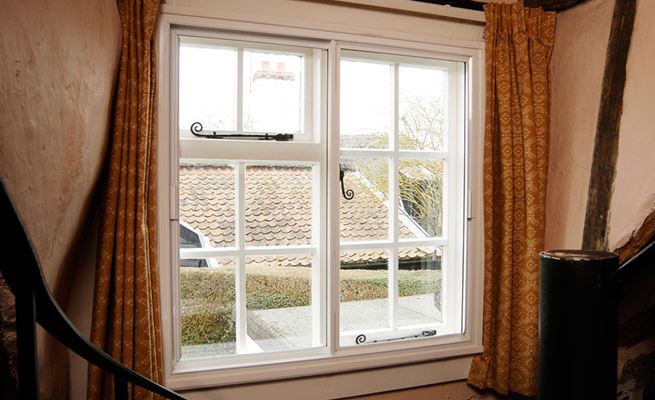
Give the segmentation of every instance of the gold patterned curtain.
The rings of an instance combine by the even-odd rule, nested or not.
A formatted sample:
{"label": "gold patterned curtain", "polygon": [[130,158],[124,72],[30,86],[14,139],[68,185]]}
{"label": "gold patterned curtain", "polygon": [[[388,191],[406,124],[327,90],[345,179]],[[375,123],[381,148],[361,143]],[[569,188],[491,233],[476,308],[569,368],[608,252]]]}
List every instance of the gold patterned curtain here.
{"label": "gold patterned curtain", "polygon": [[[153,37],[160,0],[117,0],[122,29],[122,45],[110,144],[108,180],[102,210],[91,336],[93,342],[128,367],[157,382],[161,382],[163,373],[160,330],[159,285],[156,261],[156,69]],[[90,365],[87,399],[111,398],[113,391],[113,378]],[[131,388],[130,398],[151,398],[150,394],[138,388]]]}
{"label": "gold patterned curtain", "polygon": [[539,9],[526,8],[521,2],[512,4],[485,4],[486,101],[484,163],[485,273],[483,338],[484,352],[473,360],[468,382],[482,389],[489,388],[503,394],[513,392],[525,395],[535,395],[537,387],[538,359],[538,328],[539,252],[543,250],[550,110],[549,65],[555,33],[555,15]]}

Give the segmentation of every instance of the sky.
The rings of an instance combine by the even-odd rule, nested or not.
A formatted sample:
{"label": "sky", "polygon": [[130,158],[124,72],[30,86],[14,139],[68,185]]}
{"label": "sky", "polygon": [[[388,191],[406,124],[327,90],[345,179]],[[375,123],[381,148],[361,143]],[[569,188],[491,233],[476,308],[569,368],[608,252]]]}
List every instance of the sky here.
{"label": "sky", "polygon": [[[303,131],[304,114],[302,108],[304,97],[303,85],[307,83],[307,78],[304,74],[302,56],[279,53],[245,50],[244,55],[244,77],[243,126],[245,131],[263,131],[275,133],[299,133]],[[179,123],[180,129],[187,130],[194,121],[201,121],[205,130],[224,130],[229,131],[237,129],[237,50],[223,46],[197,45],[183,42],[180,48],[180,104]],[[350,58],[342,59],[340,67],[341,135],[383,134],[388,136],[393,130],[393,63],[389,62]],[[399,115],[403,115],[411,107],[410,103],[440,104],[442,108],[447,107],[447,72],[436,67],[399,64]],[[262,76],[261,71],[269,68],[278,79]],[[285,79],[280,79],[281,74],[275,75],[280,65],[284,66]]]}

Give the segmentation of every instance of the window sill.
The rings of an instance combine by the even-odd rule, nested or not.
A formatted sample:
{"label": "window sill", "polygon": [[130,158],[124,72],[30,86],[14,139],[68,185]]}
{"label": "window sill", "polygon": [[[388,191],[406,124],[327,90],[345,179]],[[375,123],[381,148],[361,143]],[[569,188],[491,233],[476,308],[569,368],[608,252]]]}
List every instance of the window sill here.
{"label": "window sill", "polygon": [[188,391],[178,390],[182,394],[197,399],[233,398],[237,399],[264,399],[268,400],[283,399],[334,399],[378,393],[463,380],[467,378],[473,356],[463,356],[437,361],[427,362],[380,368],[372,367],[372,369],[320,375],[295,379],[270,381],[255,384],[215,387],[208,387]]}
{"label": "window sill", "polygon": [[[426,363],[435,365],[434,377],[437,381],[425,383],[431,384],[466,378],[471,356],[482,351],[482,347],[473,343],[462,336],[457,335],[450,338],[440,338],[446,340],[450,339],[452,343],[417,347],[409,349],[360,354],[353,354],[353,349],[345,348],[331,356],[326,352],[322,354],[309,356],[300,354],[296,358],[273,364],[243,366],[239,367],[219,367],[215,359],[211,362],[199,362],[195,360],[183,360],[177,363],[171,374],[166,378],[166,386],[178,390],[224,387],[254,383],[263,384],[274,381],[301,378],[313,378],[327,374],[358,373],[381,368],[409,368],[416,365]],[[468,360],[460,365],[463,359]],[[457,368],[450,370],[455,364]]]}

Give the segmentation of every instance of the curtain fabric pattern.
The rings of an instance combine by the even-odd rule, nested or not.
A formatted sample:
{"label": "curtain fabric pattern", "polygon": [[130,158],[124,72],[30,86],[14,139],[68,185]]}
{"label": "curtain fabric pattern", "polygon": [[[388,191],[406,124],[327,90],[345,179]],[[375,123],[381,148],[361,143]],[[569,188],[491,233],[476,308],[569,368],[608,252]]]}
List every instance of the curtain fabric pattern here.
{"label": "curtain fabric pattern", "polygon": [[[156,79],[156,69],[153,37],[160,0],[117,0],[122,29],[122,43],[109,153],[108,178],[102,210],[91,334],[91,341],[130,368],[157,382],[161,382],[163,373],[162,360],[158,273],[156,263]],[[98,368],[90,366],[87,398],[92,400],[113,397],[113,377],[102,373]],[[153,396],[139,388],[133,387],[130,391],[130,398],[147,399]]]}
{"label": "curtain fabric pattern", "polygon": [[538,328],[539,252],[543,250],[550,109],[550,88],[549,65],[555,33],[555,14],[538,9],[526,8],[521,2],[510,4],[485,4],[486,100],[484,162],[485,273],[484,280],[483,353],[473,360],[468,383],[483,389],[492,389],[502,394],[513,392],[525,395],[535,395],[537,387],[538,359]]}

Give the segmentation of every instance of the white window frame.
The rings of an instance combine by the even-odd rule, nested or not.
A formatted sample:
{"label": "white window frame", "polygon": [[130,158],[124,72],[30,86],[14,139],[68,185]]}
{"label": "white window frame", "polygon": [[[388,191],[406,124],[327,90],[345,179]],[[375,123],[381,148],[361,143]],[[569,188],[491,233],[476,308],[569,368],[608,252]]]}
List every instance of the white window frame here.
{"label": "white window frame", "polygon": [[[232,257],[236,259],[235,282],[235,300],[236,354],[209,360],[182,359],[180,337],[173,335],[173,356],[184,369],[203,368],[208,365],[219,365],[223,368],[265,363],[283,359],[323,356],[327,333],[326,304],[326,225],[321,222],[327,219],[325,199],[320,194],[326,191],[325,169],[326,165],[325,143],[327,132],[326,113],[320,108],[327,108],[326,99],[319,98],[321,92],[327,93],[327,71],[322,71],[323,79],[316,73],[327,66],[327,44],[322,42],[286,39],[269,39],[252,35],[243,35],[214,31],[210,32],[189,28],[172,28],[171,35],[170,66],[178,66],[181,38],[189,41],[221,46],[227,39],[238,45],[237,73],[239,82],[243,81],[242,54],[244,49],[253,48],[304,56],[304,95],[312,100],[304,105],[306,123],[300,139],[287,142],[230,140],[210,140],[194,137],[185,129],[179,129],[180,135],[176,154],[171,154],[171,181],[178,181],[177,160],[196,162],[225,162],[234,167],[235,209],[235,245],[231,247],[191,248],[179,249],[179,253],[169,255],[174,266],[182,259]],[[312,348],[266,353],[247,335],[246,313],[246,258],[258,255],[263,256],[286,255],[311,255],[312,313]],[[312,243],[304,245],[250,246],[245,242],[245,181],[247,165],[270,164],[311,165],[313,171],[312,234]],[[236,95],[237,111],[237,133],[256,133],[241,130],[242,104],[242,84],[238,82]],[[171,237],[169,243],[178,237],[176,218],[171,215]],[[173,318],[173,332],[180,332],[180,318]],[[178,85],[177,74],[173,74],[171,82],[172,89]],[[171,114],[172,126],[178,126],[176,112]],[[173,300],[179,304],[179,295],[173,291]],[[171,204],[177,204],[176,197],[171,199]],[[315,53],[321,50],[326,54]],[[305,142],[308,138],[314,142]]]}
{"label": "white window frame", "polygon": [[[311,50],[300,52],[296,46],[290,46],[288,41],[273,38],[266,43],[258,42],[256,36],[229,33],[225,32],[219,35],[214,32],[209,32],[186,28],[176,28],[178,36],[187,36],[188,42],[218,48],[224,45],[226,49],[234,49],[237,54],[237,61],[236,65],[237,73],[236,79],[235,108],[234,113],[236,126],[234,130],[218,130],[217,133],[231,134],[240,133],[270,133],[275,134],[281,132],[249,130],[243,129],[244,98],[243,55],[244,51],[253,50],[269,50],[280,54],[304,56],[304,71],[313,71]],[[300,131],[292,133],[295,141],[310,141],[317,139],[311,134],[317,129],[315,121],[317,111],[307,107],[303,107],[300,116]],[[312,98],[316,88],[313,83],[313,76],[307,76],[303,74],[300,78],[302,90],[300,104],[305,103],[305,98]],[[189,129],[183,128],[180,131],[183,137],[194,138]],[[297,41],[293,44],[303,46],[312,46],[317,43]]]}
{"label": "white window frame", "polygon": [[[481,172],[482,95],[484,87],[482,63],[483,52],[481,43],[463,42],[454,47],[452,40],[427,42],[420,37],[410,41],[406,36],[399,39],[380,38],[366,35],[283,26],[279,24],[254,23],[245,18],[241,21],[214,19],[165,13],[160,15],[159,34],[159,130],[160,134],[159,155],[159,262],[160,268],[165,377],[166,385],[175,388],[193,388],[263,381],[405,364],[473,354],[481,352],[482,257]],[[304,147],[311,156],[299,161],[315,161],[317,152],[325,159],[326,187],[339,188],[339,155],[338,120],[339,89],[336,84],[339,72],[337,63],[339,51],[343,48],[355,50],[382,49],[400,55],[433,57],[441,55],[465,62],[467,70],[467,104],[469,119],[465,128],[468,156],[467,170],[463,172],[468,182],[466,205],[467,222],[466,237],[469,243],[464,256],[466,265],[463,278],[467,295],[464,299],[464,334],[432,338],[428,346],[423,340],[384,343],[368,347],[339,347],[338,316],[338,296],[333,296],[326,306],[327,329],[331,331],[322,354],[298,354],[273,365],[267,360],[254,361],[238,368],[231,365],[217,366],[214,361],[200,360],[180,362],[175,351],[174,316],[179,314],[176,298],[178,284],[173,266],[179,250],[170,248],[170,236],[177,234],[170,221],[177,219],[178,211],[170,206],[170,199],[177,196],[176,179],[177,166],[170,162],[172,155],[177,155],[176,133],[178,126],[171,117],[178,104],[168,99],[177,99],[176,87],[169,82],[178,73],[170,62],[174,26],[193,27],[279,36],[295,36],[314,44],[327,42],[329,62],[329,91],[327,154],[312,147],[312,143],[283,143]],[[327,236],[338,240],[339,190],[331,190],[327,195]],[[331,245],[324,254],[326,258],[322,265],[332,265],[327,274],[327,292],[338,292],[339,246]],[[222,142],[221,146],[240,146],[236,143]]]}
{"label": "white window frame", "polygon": [[[409,56],[412,52],[395,49],[394,54],[385,54],[381,48],[367,45],[343,44],[337,50],[341,60],[356,61],[379,61],[393,66],[391,82],[392,94],[390,145],[388,149],[340,149],[341,158],[355,159],[384,158],[389,159],[389,199],[399,199],[398,174],[400,160],[418,160],[445,161],[443,180],[444,219],[442,225],[444,230],[441,237],[399,239],[399,223],[401,218],[397,201],[388,202],[388,240],[340,241],[340,251],[375,249],[388,251],[389,313],[389,328],[374,330],[341,331],[340,346],[345,347],[354,342],[357,336],[364,334],[370,339],[384,340],[416,334],[423,329],[436,329],[439,336],[442,331],[459,332],[462,328],[463,265],[464,231],[464,206],[468,200],[454,201],[448,193],[464,193],[464,187],[467,183],[464,172],[465,162],[464,120],[465,110],[461,107],[448,107],[447,112],[444,150],[418,150],[400,149],[399,142],[399,70],[401,66],[428,66],[448,71],[447,93],[448,105],[464,105],[465,101],[458,89],[464,89],[464,63],[454,63],[432,58],[418,58]],[[441,268],[443,286],[442,311],[445,320],[438,324],[429,324],[399,328],[396,319],[400,296],[398,292],[398,253],[400,248],[415,246],[441,247],[448,256]],[[463,59],[449,55],[450,61],[463,61]],[[454,163],[453,173],[449,173],[450,160]],[[453,216],[463,216],[452,222],[447,219]],[[431,342],[436,338],[422,340]]]}

